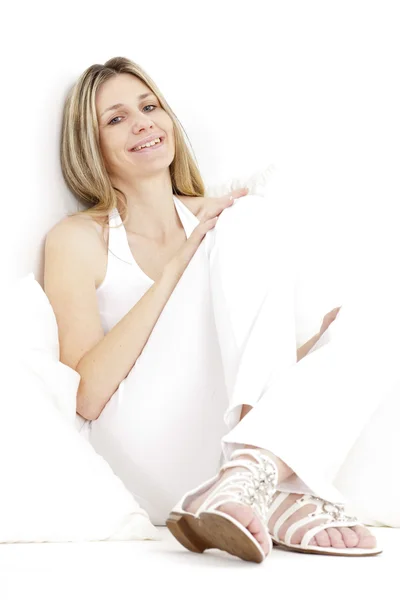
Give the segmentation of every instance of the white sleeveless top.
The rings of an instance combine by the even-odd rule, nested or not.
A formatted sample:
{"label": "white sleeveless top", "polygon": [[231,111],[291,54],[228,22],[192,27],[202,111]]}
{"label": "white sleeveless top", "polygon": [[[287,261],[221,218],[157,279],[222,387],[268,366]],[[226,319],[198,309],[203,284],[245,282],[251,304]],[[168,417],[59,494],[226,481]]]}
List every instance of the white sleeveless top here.
{"label": "white sleeveless top", "polygon": [[[105,334],[118,322],[123,318],[153,284],[153,280],[143,272],[135,260],[129,247],[127,235],[118,211],[116,207],[109,215],[109,232],[107,269],[105,278],[96,291],[102,326]],[[177,197],[173,196],[175,207],[183,227],[188,238],[200,221]]]}

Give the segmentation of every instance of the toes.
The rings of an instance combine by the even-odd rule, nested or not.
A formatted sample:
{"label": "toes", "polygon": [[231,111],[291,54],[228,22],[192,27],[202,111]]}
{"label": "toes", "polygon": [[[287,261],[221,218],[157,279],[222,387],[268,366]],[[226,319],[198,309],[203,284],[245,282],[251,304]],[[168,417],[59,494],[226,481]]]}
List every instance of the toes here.
{"label": "toes", "polygon": [[377,547],[376,538],[372,534],[366,527],[360,526],[355,526],[352,528],[359,537],[359,542],[357,547],[361,548],[370,549]]}
{"label": "toes", "polygon": [[310,541],[309,540],[309,545],[312,546],[318,546],[318,544],[315,537],[316,536],[312,537]]}
{"label": "toes", "polygon": [[[330,547],[339,549],[360,547],[358,548],[372,549],[377,546],[376,539],[367,528],[360,526],[352,527],[328,527],[315,535],[308,543],[311,546],[319,546],[323,548],[328,548]],[[279,540],[284,541],[287,532],[290,527],[305,517],[316,508],[310,498],[310,502],[302,505],[283,523],[276,535]],[[270,519],[269,526],[270,532],[274,532],[274,526],[279,518],[300,496],[298,495],[290,494],[273,514]],[[289,543],[296,545],[300,544],[304,536],[311,528],[324,523],[324,521],[301,526],[290,535]],[[261,533],[258,527],[260,526],[259,521],[246,526],[256,538],[261,543],[257,536]]]}
{"label": "toes", "polygon": [[346,547],[341,533],[337,528],[329,528],[325,531],[328,533],[331,543],[331,546],[335,548],[344,548]]}
{"label": "toes", "polygon": [[[289,542],[296,545],[301,543],[305,535],[311,528],[324,523],[324,520],[315,521],[310,527],[310,524],[302,526],[295,531],[290,538]],[[284,524],[279,531],[279,535],[280,539],[284,540],[287,528]],[[312,545],[318,546],[315,536],[308,543]],[[300,516],[300,510],[292,518],[298,520],[302,517],[295,517],[299,514]],[[309,507],[306,507],[304,516],[308,516],[306,515],[309,514]],[[288,523],[292,524],[290,519]]]}
{"label": "toes", "polygon": [[343,538],[344,543],[347,548],[353,548],[357,546],[359,542],[359,537],[356,532],[352,529],[348,527],[340,527],[339,530]]}
{"label": "toes", "polygon": [[247,527],[250,533],[251,533],[261,546],[265,554],[269,553],[270,547],[270,543],[264,528],[261,523],[260,519],[254,515],[252,520]]}
{"label": "toes", "polygon": [[227,503],[220,506],[219,510],[231,516],[238,521],[249,530],[249,531],[261,546],[266,555],[269,551],[269,541],[264,529],[258,517],[254,513],[250,506],[245,506],[234,503]]}
{"label": "toes", "polygon": [[[247,526],[247,528],[255,537],[260,534],[264,532],[264,530],[258,517],[253,514],[253,518],[252,519]],[[265,533],[264,536],[265,538]]]}
{"label": "toes", "polygon": [[270,550],[270,545],[268,540],[266,539],[265,534],[261,533],[257,533],[259,534],[255,534],[254,537],[255,538],[262,548],[265,554],[267,554]]}
{"label": "toes", "polygon": [[238,521],[247,529],[254,519],[253,509],[250,506],[238,505],[239,504],[229,502],[222,505],[218,509],[224,512]]}
{"label": "toes", "polygon": [[376,547],[376,539],[374,536],[370,535],[371,536],[365,536],[360,539],[357,547],[360,548],[368,549],[372,549]]}
{"label": "toes", "polygon": [[331,545],[331,541],[329,536],[326,530],[319,532],[315,537],[318,545],[322,547],[330,547]]}

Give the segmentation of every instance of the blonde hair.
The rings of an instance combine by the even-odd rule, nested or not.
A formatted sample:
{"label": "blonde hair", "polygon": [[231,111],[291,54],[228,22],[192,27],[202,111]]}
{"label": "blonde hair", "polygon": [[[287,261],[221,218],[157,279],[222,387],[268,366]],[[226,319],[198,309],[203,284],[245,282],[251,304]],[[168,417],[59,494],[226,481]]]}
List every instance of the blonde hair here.
{"label": "blonde hair", "polygon": [[185,196],[204,196],[205,187],[200,172],[185,140],[186,132],[154,82],[139,65],[124,57],[114,57],[103,65],[95,64],[86,69],[70,91],[66,99],[63,111],[60,154],[62,173],[68,187],[79,201],[89,208],[84,212],[94,217],[104,218],[116,207],[119,199],[123,205],[124,219],[127,215],[126,199],[122,191],[114,187],[107,172],[101,152],[99,140],[99,128],[95,103],[97,90],[101,84],[118,74],[125,73],[132,74],[145,83],[156,96],[161,106],[172,119],[175,139],[175,156],[169,168],[171,177],[173,194]]}

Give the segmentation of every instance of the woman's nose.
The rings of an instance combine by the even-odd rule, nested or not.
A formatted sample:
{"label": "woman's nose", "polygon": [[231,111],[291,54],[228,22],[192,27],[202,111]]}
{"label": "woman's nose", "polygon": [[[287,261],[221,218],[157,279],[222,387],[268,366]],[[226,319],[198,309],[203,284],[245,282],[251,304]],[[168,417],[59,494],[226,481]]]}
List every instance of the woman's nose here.
{"label": "woman's nose", "polygon": [[140,134],[138,133],[148,130],[146,129],[151,129],[154,125],[151,119],[150,119],[144,115],[140,115],[142,116],[136,119],[135,119],[132,126],[132,130],[134,134]]}

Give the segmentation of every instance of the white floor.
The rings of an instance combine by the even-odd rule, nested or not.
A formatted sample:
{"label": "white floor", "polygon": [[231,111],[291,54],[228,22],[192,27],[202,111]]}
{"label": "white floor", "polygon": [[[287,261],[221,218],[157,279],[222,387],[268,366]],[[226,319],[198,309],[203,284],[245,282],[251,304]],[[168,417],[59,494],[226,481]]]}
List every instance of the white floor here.
{"label": "white floor", "polygon": [[41,600],[91,600],[108,599],[112,600],[174,598],[179,600],[220,598],[224,600],[281,598],[308,599],[331,599],[400,598],[399,570],[400,566],[400,529],[379,528],[374,530],[385,551],[379,557],[347,558],[306,555],[274,549],[272,555],[260,565],[245,562],[218,551],[208,551],[201,555],[188,552],[178,544],[165,528],[160,528],[162,542],[101,542],[77,544],[30,544],[0,545],[0,600],[28,600],[37,598]]}

